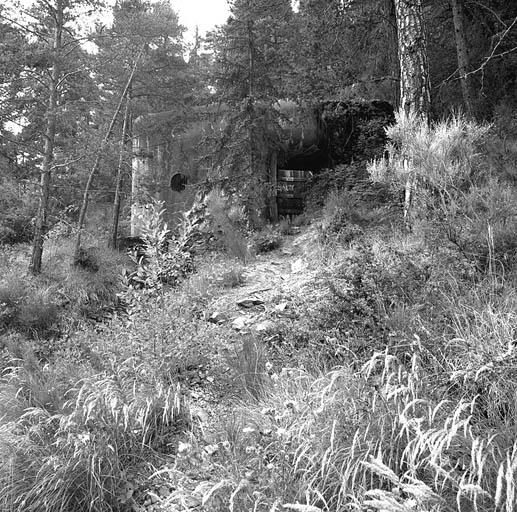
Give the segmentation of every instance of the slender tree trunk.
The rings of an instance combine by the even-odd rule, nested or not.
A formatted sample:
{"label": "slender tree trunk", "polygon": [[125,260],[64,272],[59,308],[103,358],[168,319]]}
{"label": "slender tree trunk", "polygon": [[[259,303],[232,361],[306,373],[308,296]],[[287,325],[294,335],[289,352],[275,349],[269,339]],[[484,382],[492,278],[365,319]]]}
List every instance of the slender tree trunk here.
{"label": "slender tree trunk", "polygon": [[254,70],[253,39],[253,22],[250,18],[247,23],[248,35],[248,58],[249,72],[248,95],[249,123],[248,137],[249,167],[250,174],[253,176],[254,172],[254,142],[253,131],[255,119],[254,118],[254,97],[253,99],[254,91]]}
{"label": "slender tree trunk", "polygon": [[95,161],[90,173],[84,190],[82,203],[78,221],[78,227],[73,258],[73,263],[76,264],[80,261],[81,237],[87,210],[89,197],[89,194],[93,180],[99,168],[103,152],[112,134],[115,124],[117,118],[130,87],[135,73],[138,62],[143,52],[143,47],[134,61],[132,70],[120,99],[105,136],[96,155]]}
{"label": "slender tree trunk", "polygon": [[121,191],[123,179],[123,172],[126,154],[125,150],[127,142],[127,136],[130,117],[130,95],[127,96],[123,124],[122,134],[120,144],[120,149],[118,166],[116,180],[115,196],[114,201],[110,237],[108,245],[111,248],[115,249],[117,245],[118,228],[121,202]]}
{"label": "slender tree trunk", "polygon": [[[395,0],[395,8],[397,24],[399,65],[400,69],[400,106],[407,116],[415,114],[424,122],[428,122],[430,106],[430,86],[425,32],[422,8],[422,0]],[[406,158],[403,163],[407,176],[405,188],[404,215],[404,222],[407,230],[411,229],[411,205],[414,200],[414,193],[416,186],[415,176],[411,171],[411,162]]]}
{"label": "slender tree trunk", "polygon": [[395,6],[397,25],[399,62],[400,70],[400,92],[401,106],[407,114],[413,112],[426,120],[428,119],[430,104],[430,93],[429,70],[427,56],[426,40],[422,8],[422,0],[395,0]]}
{"label": "slender tree trunk", "polygon": [[49,88],[49,94],[45,134],[44,155],[42,166],[40,182],[40,197],[34,232],[33,245],[31,258],[29,269],[32,273],[37,274],[41,272],[44,239],[47,229],[47,222],[50,197],[50,188],[56,131],[56,112],[59,93],[58,88],[61,72],[61,58],[63,21],[63,5],[62,0],[57,0],[54,22],[55,22],[52,59],[52,65]]}
{"label": "slender tree trunk", "polygon": [[475,113],[473,102],[473,96],[471,80],[468,74],[470,70],[470,62],[468,52],[468,46],[466,37],[466,33],[464,25],[464,4],[463,0],[450,0],[450,4],[452,11],[455,34],[456,45],[458,64],[464,107],[466,112],[469,117],[473,117]]}

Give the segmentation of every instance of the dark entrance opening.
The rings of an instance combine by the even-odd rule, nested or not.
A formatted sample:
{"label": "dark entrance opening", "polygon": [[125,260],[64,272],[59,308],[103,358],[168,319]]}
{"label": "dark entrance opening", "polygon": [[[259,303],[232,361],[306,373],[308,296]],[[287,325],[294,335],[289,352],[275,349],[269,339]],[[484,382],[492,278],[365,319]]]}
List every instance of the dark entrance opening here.
{"label": "dark entrance opening", "polygon": [[181,173],[175,173],[171,178],[170,183],[170,187],[173,191],[177,192],[181,192],[185,190],[186,186],[188,183],[188,177]]}

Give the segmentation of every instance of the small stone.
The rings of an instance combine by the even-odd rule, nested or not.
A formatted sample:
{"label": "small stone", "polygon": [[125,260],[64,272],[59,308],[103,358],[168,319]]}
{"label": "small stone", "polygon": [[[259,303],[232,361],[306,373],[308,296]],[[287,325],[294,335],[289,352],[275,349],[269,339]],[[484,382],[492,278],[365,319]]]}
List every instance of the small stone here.
{"label": "small stone", "polygon": [[251,308],[257,305],[265,304],[264,303],[264,301],[260,299],[256,298],[248,298],[240,300],[236,304],[240,307],[247,308]]}
{"label": "small stone", "polygon": [[193,417],[198,419],[201,423],[207,423],[209,420],[209,416],[203,409],[197,408],[193,410],[192,415]]}
{"label": "small stone", "polygon": [[219,448],[217,444],[209,444],[204,447],[204,451],[209,455],[211,455],[215,454],[218,450]]}
{"label": "small stone", "polygon": [[200,506],[202,502],[201,498],[199,498],[195,496],[185,496],[184,499],[184,505],[189,508],[194,508]]}
{"label": "small stone", "polygon": [[171,493],[168,487],[164,486],[161,486],[158,491],[159,495],[163,498],[167,498]]}
{"label": "small stone", "polygon": [[228,317],[223,313],[216,311],[208,318],[208,322],[216,324],[221,324],[227,321]]}

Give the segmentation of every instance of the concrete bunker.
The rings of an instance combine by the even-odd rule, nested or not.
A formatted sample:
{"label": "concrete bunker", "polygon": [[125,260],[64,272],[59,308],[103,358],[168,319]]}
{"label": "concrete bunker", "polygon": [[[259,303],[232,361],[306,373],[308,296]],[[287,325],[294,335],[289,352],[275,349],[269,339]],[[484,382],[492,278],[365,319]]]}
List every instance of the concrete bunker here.
{"label": "concrete bunker", "polygon": [[[279,215],[295,214],[303,209],[303,198],[311,175],[337,164],[347,163],[362,156],[357,153],[368,146],[368,137],[383,144],[385,137],[384,127],[393,121],[393,107],[384,101],[329,101],[309,106],[281,100],[277,104],[282,138],[281,143],[274,148],[267,148],[264,160],[269,162],[269,168],[262,170],[275,192],[268,209],[271,220],[276,220]],[[211,105],[197,108],[187,128],[181,131],[171,128],[180,115],[176,112],[165,112],[142,116],[136,121],[133,129],[132,200],[131,236],[139,236],[146,205],[153,199],[163,201],[166,209],[166,220],[172,227],[176,224],[182,212],[189,209],[194,200],[198,185],[210,177],[212,161],[208,146],[203,143],[209,138],[221,137],[227,125],[228,107]]]}

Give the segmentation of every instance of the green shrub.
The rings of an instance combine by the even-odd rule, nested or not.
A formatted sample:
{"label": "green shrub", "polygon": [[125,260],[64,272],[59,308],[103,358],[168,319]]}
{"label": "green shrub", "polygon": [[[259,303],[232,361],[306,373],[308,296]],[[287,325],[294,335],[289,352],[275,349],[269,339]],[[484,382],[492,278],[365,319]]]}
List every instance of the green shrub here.
{"label": "green shrub", "polygon": [[178,288],[158,294],[136,293],[129,314],[129,318],[117,317],[109,324],[102,328],[100,335],[83,334],[94,341],[94,351],[106,359],[124,360],[132,357],[139,364],[152,376],[164,383],[197,380],[208,371],[219,374],[224,364],[224,351],[230,350],[239,335],[225,326],[215,325],[207,321],[207,304],[214,290],[218,285],[213,281],[209,286],[214,287],[206,290],[202,281],[190,286],[188,280]]}
{"label": "green shrub", "polygon": [[55,301],[56,299],[53,290],[39,288],[26,298],[20,306],[14,325],[19,331],[30,333],[34,336],[47,337],[53,333],[57,333],[59,329],[58,323],[60,319],[60,309],[58,305]]}
{"label": "green shrub", "polygon": [[439,238],[448,240],[459,252],[466,259],[476,265],[478,271],[503,274],[514,267],[517,244],[517,190],[513,187],[495,180],[489,180],[484,183],[474,186],[450,202],[446,207],[444,215],[421,223],[419,227],[431,245],[437,245]]}
{"label": "green shrub", "polygon": [[17,277],[11,277],[0,284],[0,328],[4,329],[10,326],[15,322],[21,307],[21,305],[27,296],[28,292],[27,287],[21,278]]}
{"label": "green shrub", "polygon": [[31,239],[33,230],[33,221],[36,214],[38,203],[36,190],[25,190],[19,185],[8,179],[0,177],[0,244],[14,244],[22,242],[26,242]]}
{"label": "green shrub", "polygon": [[[515,187],[487,174],[487,164],[491,155],[482,158],[478,152],[489,135],[489,127],[470,122],[460,116],[428,126],[413,115],[407,116],[401,112],[397,116],[397,124],[386,130],[391,141],[387,148],[390,158],[372,163],[368,169],[374,180],[391,184],[396,190],[405,187],[411,189],[411,226],[425,236],[430,247],[439,248],[445,240],[464,257],[474,263],[480,272],[503,273],[512,268],[517,241],[515,236],[517,212]],[[406,213],[409,213],[409,203],[406,203]]]}
{"label": "green shrub", "polygon": [[430,215],[446,216],[448,204],[470,187],[470,181],[476,173],[476,167],[479,161],[478,149],[489,130],[488,126],[479,125],[460,116],[429,125],[414,113],[407,114],[401,111],[396,114],[396,124],[387,128],[386,132],[390,141],[386,146],[387,158],[372,162],[368,167],[368,171],[373,181],[390,185],[395,192],[405,189],[406,197],[404,214],[408,223],[412,224],[413,218],[426,218]]}

